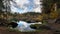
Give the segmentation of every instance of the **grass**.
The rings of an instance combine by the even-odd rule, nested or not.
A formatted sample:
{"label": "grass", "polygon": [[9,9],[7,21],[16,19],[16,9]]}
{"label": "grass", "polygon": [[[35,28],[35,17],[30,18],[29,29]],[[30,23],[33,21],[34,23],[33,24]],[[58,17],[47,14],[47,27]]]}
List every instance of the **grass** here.
{"label": "grass", "polygon": [[41,25],[46,25],[48,22],[45,20],[42,21],[43,24]]}
{"label": "grass", "polygon": [[8,27],[8,31],[11,32],[22,32],[16,29],[16,28]]}

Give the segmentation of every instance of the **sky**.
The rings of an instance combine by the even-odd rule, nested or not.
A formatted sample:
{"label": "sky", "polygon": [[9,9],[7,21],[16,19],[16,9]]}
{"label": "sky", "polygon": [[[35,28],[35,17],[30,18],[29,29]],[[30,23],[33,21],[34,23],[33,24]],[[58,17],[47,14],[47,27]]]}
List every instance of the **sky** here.
{"label": "sky", "polygon": [[32,12],[40,12],[41,14],[41,7],[43,7],[39,4],[41,4],[40,0],[13,0],[14,2],[11,1],[10,4],[11,2],[11,10],[13,13],[16,12],[20,13],[21,15],[21,13]]}

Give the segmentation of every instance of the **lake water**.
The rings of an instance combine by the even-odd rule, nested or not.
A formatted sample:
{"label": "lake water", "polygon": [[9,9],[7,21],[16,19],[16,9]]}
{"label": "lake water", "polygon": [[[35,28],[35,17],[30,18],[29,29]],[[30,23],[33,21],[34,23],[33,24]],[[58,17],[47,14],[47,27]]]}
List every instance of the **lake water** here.
{"label": "lake water", "polygon": [[20,31],[35,31],[35,29],[30,28],[30,26],[31,24],[24,21],[20,21],[16,23],[18,24],[17,29]]}

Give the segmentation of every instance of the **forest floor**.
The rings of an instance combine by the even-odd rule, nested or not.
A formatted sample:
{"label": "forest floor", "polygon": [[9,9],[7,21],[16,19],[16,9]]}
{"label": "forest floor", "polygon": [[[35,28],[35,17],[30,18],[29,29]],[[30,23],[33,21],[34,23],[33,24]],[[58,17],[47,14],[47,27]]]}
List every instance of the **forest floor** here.
{"label": "forest floor", "polygon": [[[13,31],[9,31],[7,27],[1,26],[0,27],[0,34],[53,34],[55,33],[51,30],[44,30],[41,32],[21,32]],[[52,27],[59,28],[60,28],[60,24],[55,24],[53,25],[51,24]],[[58,26],[59,27],[57,27],[57,26]]]}
{"label": "forest floor", "polygon": [[19,32],[13,31],[9,31],[7,27],[0,27],[0,34],[54,34],[49,30],[45,30],[41,32]]}
{"label": "forest floor", "polygon": [[[38,32],[19,32],[19,31],[11,31],[11,30],[9,31],[9,28],[4,26],[0,26],[0,34],[60,34],[60,31],[59,31],[59,33],[55,33],[55,31],[54,30],[43,30],[41,33],[39,30]],[[50,23],[48,25],[54,28],[54,29],[59,29],[60,30],[60,24]],[[58,32],[58,31],[57,32]]]}

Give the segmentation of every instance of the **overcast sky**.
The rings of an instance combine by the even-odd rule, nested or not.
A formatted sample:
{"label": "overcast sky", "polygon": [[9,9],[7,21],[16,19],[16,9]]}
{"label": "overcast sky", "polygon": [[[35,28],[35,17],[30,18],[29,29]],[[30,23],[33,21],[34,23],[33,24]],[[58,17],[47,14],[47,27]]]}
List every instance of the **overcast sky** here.
{"label": "overcast sky", "polygon": [[41,14],[41,8],[40,4],[41,4],[40,0],[12,0],[15,2],[11,2],[11,11],[14,12],[24,13],[27,12],[40,12]]}

